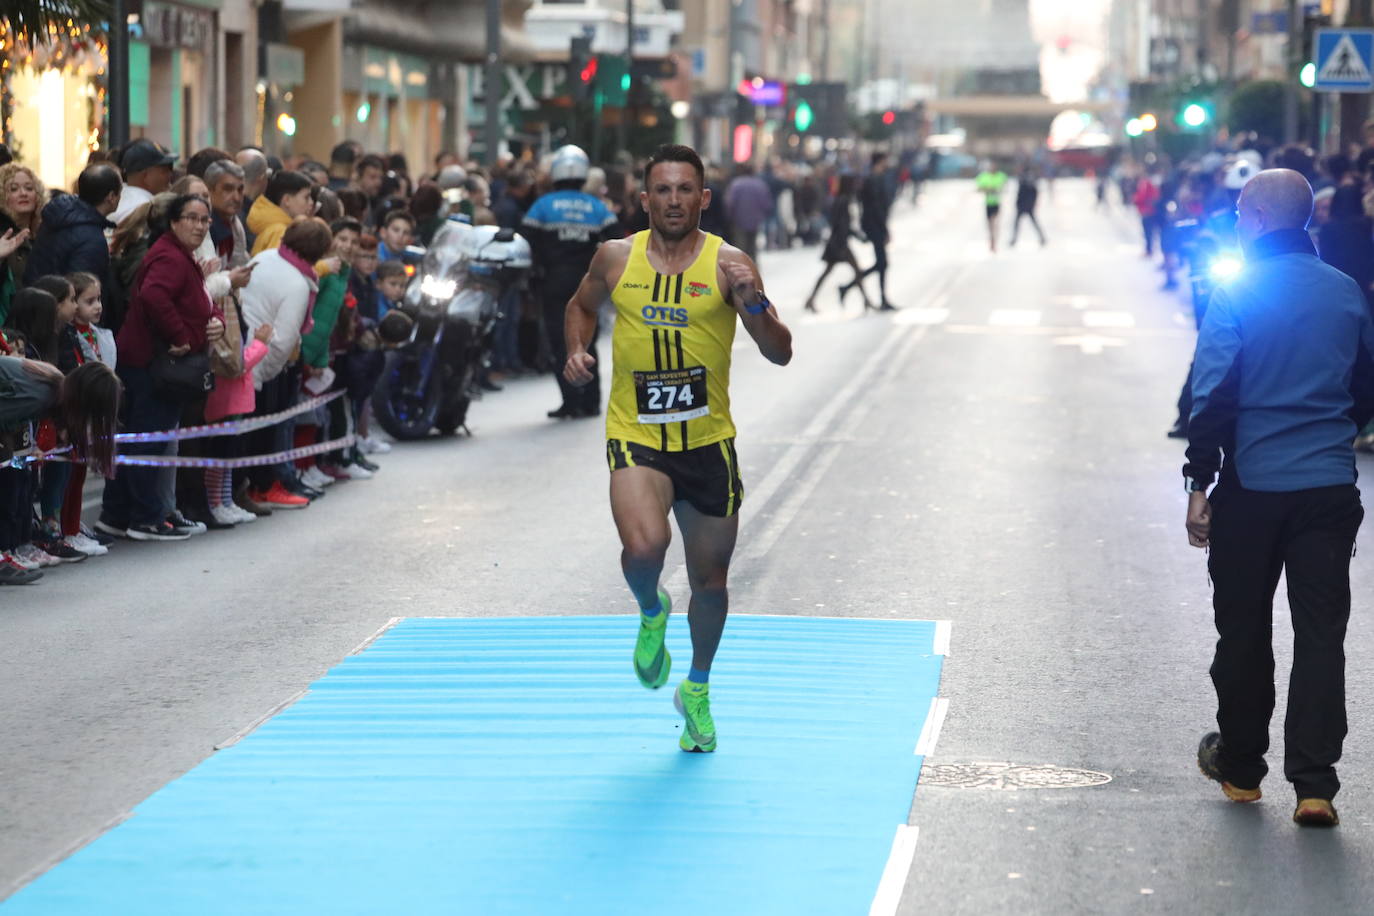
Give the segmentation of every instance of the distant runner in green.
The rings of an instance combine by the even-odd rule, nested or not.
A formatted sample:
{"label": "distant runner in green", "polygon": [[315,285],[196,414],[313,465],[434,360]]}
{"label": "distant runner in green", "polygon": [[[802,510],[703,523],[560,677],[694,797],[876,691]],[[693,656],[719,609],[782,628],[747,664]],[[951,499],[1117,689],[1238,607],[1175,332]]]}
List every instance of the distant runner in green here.
{"label": "distant runner in green", "polygon": [[982,163],[982,171],[975,177],[975,186],[978,192],[984,194],[985,200],[990,250],[995,253],[997,249],[997,224],[1001,201],[1001,193],[1008,180],[1008,175],[989,161]]}

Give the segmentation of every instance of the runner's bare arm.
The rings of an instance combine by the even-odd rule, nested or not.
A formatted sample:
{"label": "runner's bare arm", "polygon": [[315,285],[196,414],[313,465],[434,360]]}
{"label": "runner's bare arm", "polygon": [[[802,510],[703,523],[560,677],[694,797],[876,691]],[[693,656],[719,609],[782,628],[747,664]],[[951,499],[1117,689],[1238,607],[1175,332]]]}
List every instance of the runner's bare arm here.
{"label": "runner's bare arm", "polygon": [[592,370],[596,361],[586,350],[587,342],[594,337],[599,307],[609,297],[613,277],[616,281],[623,272],[628,258],[631,244],[630,240],[614,240],[602,244],[597,250],[586,273],[565,310],[565,336],[568,358],[563,371],[564,377],[570,384],[583,385],[592,381],[594,377]]}
{"label": "runner's bare arm", "polygon": [[758,305],[763,289],[760,274],[752,259],[734,246],[722,245],[718,261],[718,277],[727,299],[740,315],[745,328],[755,341],[764,357],[778,365],[787,365],[792,357],[792,341],[789,329],[779,319],[774,308],[758,314],[750,314],[746,308]]}

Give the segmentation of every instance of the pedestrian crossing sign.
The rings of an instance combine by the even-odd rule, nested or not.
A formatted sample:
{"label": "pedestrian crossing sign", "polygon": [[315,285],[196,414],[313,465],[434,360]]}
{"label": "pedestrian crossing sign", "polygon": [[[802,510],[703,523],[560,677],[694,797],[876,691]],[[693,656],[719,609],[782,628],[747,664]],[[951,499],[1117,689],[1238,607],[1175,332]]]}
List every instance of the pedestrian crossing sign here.
{"label": "pedestrian crossing sign", "polygon": [[1316,80],[1313,88],[1318,91],[1337,92],[1374,92],[1374,29],[1317,29],[1314,35],[1314,62],[1316,66]]}

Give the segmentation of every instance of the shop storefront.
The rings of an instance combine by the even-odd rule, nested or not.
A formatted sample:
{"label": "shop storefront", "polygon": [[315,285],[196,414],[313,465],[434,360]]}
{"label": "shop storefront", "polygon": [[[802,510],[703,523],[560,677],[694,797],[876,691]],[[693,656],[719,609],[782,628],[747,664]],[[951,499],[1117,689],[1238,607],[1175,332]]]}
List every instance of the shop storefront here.
{"label": "shop storefront", "polygon": [[106,42],[103,35],[87,26],[67,25],[64,31],[53,30],[47,43],[28,43],[10,32],[4,20],[0,20],[0,118],[3,122],[3,139],[17,158],[31,166],[49,188],[71,189],[93,150],[102,144],[105,97]]}
{"label": "shop storefront", "polygon": [[219,132],[214,101],[217,96],[216,76],[221,72],[217,56],[217,3],[194,6],[157,0],[144,0],[139,18],[141,36],[130,44],[130,116],[131,134],[145,136],[174,150],[183,158],[198,149],[217,144]]}
{"label": "shop storefront", "polygon": [[445,143],[446,110],[436,80],[431,79],[431,62],[422,57],[365,45],[346,44],[344,50],[344,92],[345,136],[360,143],[368,150],[404,153],[413,173],[423,173]]}

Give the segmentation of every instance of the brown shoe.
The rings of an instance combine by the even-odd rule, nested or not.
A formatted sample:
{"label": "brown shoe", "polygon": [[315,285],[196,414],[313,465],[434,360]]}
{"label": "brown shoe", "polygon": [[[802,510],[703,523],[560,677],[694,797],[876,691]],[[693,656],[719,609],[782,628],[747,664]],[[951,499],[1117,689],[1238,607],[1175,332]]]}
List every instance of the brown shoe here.
{"label": "brown shoe", "polygon": [[1293,815],[1294,823],[1305,826],[1333,827],[1339,824],[1339,817],[1331,801],[1317,798],[1299,799],[1299,801]]}

